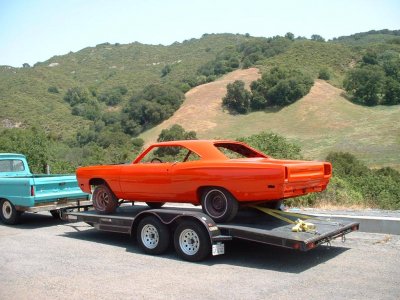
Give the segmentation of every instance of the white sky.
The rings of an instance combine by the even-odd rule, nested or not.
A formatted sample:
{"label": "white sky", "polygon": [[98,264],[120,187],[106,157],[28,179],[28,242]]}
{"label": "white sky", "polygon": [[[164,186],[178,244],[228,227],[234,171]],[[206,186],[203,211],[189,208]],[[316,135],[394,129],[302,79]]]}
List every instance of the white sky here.
{"label": "white sky", "polygon": [[277,1],[259,0],[138,0],[116,0],[112,1],[102,0],[0,0],[0,65],[8,65],[19,67],[26,62],[32,65],[37,62],[46,60],[55,55],[60,55],[105,42],[125,44],[136,41],[147,44],[170,44],[176,41],[181,42],[186,39],[198,38],[205,33],[249,33],[253,36],[261,36],[268,37],[292,32],[297,36],[305,36],[309,38],[312,34],[318,34],[327,39],[375,29],[400,29],[400,0],[383,0],[379,1],[365,0],[281,0]]}

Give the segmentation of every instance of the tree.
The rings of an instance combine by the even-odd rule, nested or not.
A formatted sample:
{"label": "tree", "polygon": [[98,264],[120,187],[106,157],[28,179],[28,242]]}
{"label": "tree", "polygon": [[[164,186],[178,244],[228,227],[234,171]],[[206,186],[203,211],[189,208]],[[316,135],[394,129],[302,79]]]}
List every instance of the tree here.
{"label": "tree", "polygon": [[23,63],[23,68],[30,68],[31,66],[27,63]]}
{"label": "tree", "polygon": [[379,104],[379,98],[382,93],[382,89],[384,80],[384,74],[380,66],[374,65],[365,65],[365,66],[353,69],[348,72],[345,78],[344,82],[344,86],[345,90],[349,93],[356,102],[369,106],[373,106]]}
{"label": "tree", "polygon": [[382,104],[387,105],[393,105],[400,104],[400,82],[396,80],[391,77],[387,77],[386,80],[384,88],[384,97],[382,103]]}
{"label": "tree", "polygon": [[170,65],[165,65],[161,72],[162,76],[161,74],[161,77],[164,77],[170,73],[172,69]]}
{"label": "tree", "polygon": [[169,141],[180,140],[190,140],[197,139],[197,136],[195,131],[185,131],[183,127],[179,124],[175,124],[170,127],[170,128],[162,130],[157,140],[159,142]]}
{"label": "tree", "polygon": [[238,113],[244,114],[248,112],[250,108],[250,104],[251,94],[248,90],[245,89],[245,82],[239,80],[227,85],[227,93],[223,100],[223,105],[229,109]]}
{"label": "tree", "polygon": [[290,39],[288,40],[294,41],[294,40],[295,37],[293,33],[289,32],[285,34],[285,38]]}
{"label": "tree", "polygon": [[312,36],[311,34],[311,40],[321,42],[325,42],[325,39],[321,36],[317,34],[313,34]]}

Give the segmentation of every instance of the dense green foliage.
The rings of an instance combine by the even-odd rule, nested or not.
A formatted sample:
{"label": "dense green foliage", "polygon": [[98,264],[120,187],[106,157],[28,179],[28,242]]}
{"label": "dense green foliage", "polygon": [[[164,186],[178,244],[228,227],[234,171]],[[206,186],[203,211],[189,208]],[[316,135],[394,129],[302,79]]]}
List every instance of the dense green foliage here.
{"label": "dense green foliage", "polygon": [[162,130],[157,140],[159,142],[171,141],[180,140],[192,140],[197,139],[197,135],[195,131],[185,131],[183,127],[179,124],[175,124],[170,127],[170,128]]}
{"label": "dense green foliage", "polygon": [[301,148],[297,145],[288,141],[287,139],[281,136],[274,133],[268,132],[261,132],[261,133],[247,137],[242,137],[237,140],[247,144],[274,158],[281,159],[302,159]]}
{"label": "dense green foliage", "polygon": [[185,95],[177,88],[172,86],[157,84],[152,84],[147,86],[140,92],[133,96],[126,107],[124,108],[122,118],[122,126],[125,133],[135,136],[144,130],[148,129],[168,118],[177,110],[183,101]]}
{"label": "dense green foliage", "polygon": [[357,103],[369,106],[374,106],[379,104],[388,105],[393,105],[400,104],[400,51],[386,50],[378,54],[377,52],[369,50],[364,55],[356,67],[348,72],[343,84],[345,89],[349,93],[352,100]]}
{"label": "dense green foliage", "polygon": [[261,79],[260,79],[251,83],[251,93],[245,89],[244,82],[240,81],[236,81],[232,84],[228,84],[227,89],[227,93],[223,100],[223,105],[232,111],[243,114],[252,111],[262,110],[268,107],[283,107],[293,103],[308,93],[313,83],[312,78],[297,70],[274,67],[270,71],[263,74]]}
{"label": "dense green foliage", "polygon": [[250,107],[251,93],[245,89],[245,83],[239,80],[227,85],[227,94],[222,100],[223,105],[229,109],[229,110],[243,114],[247,113],[249,111]]}

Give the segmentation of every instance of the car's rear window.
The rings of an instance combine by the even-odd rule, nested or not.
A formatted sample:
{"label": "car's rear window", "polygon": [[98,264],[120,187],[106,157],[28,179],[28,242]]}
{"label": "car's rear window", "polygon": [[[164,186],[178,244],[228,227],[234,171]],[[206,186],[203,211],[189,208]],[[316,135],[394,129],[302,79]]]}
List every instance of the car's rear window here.
{"label": "car's rear window", "polygon": [[262,157],[266,157],[266,156],[259,153],[250,148],[246,147],[245,145],[232,143],[216,143],[215,145],[218,149],[220,151],[227,157],[231,159],[246,158]]}
{"label": "car's rear window", "polygon": [[11,172],[21,172],[25,170],[22,160],[11,159],[7,159],[5,160],[1,160],[0,163],[0,173]]}

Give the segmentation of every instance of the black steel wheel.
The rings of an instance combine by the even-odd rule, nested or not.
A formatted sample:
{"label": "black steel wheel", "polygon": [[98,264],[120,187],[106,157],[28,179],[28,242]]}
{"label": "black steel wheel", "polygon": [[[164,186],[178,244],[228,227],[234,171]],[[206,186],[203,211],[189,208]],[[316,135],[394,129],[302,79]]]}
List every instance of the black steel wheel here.
{"label": "black steel wheel", "polygon": [[177,253],[180,257],[187,261],[195,262],[200,261],[206,258],[211,252],[211,242],[210,237],[204,226],[194,221],[185,221],[179,224],[174,233],[174,246]]}
{"label": "black steel wheel", "polygon": [[161,208],[164,204],[165,206],[165,202],[146,202],[146,203],[150,208],[155,209]]}
{"label": "black steel wheel", "polygon": [[9,200],[3,199],[1,200],[0,201],[0,218],[3,223],[9,225],[14,225],[19,223],[20,221],[20,217],[22,213],[17,211],[15,207]]}
{"label": "black steel wheel", "polygon": [[108,186],[103,184],[103,185],[96,186],[95,190],[94,190],[92,199],[95,210],[101,213],[105,214],[109,214],[115,212],[115,211],[118,206],[118,200],[111,190],[110,190]]}
{"label": "black steel wheel", "polygon": [[238,210],[239,204],[230,193],[223,189],[219,188],[211,188],[204,191],[201,198],[202,208],[204,212],[208,215],[216,222],[227,222],[233,219],[236,215]]}
{"label": "black steel wheel", "polygon": [[141,248],[144,252],[152,255],[156,255],[164,253],[168,248],[170,241],[170,232],[168,226],[164,224],[156,217],[152,216],[148,216],[141,220],[137,228],[136,237],[137,235],[137,240]]}

